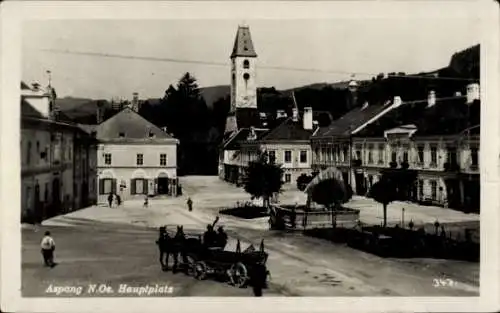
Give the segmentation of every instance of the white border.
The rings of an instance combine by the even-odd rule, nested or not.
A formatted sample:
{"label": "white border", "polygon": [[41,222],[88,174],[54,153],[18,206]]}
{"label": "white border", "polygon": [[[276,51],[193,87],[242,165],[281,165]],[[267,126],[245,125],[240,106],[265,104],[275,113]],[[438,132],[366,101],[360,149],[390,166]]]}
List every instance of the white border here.
{"label": "white border", "polygon": [[[500,119],[498,91],[499,83],[499,31],[498,2],[486,1],[400,1],[302,2],[294,1],[228,2],[179,2],[102,2],[52,1],[3,2],[1,19],[2,61],[0,123],[1,209],[1,310],[9,312],[65,312],[116,311],[125,312],[146,311],[204,311],[208,310],[248,312],[263,311],[286,312],[307,312],[330,311],[348,312],[359,311],[400,311],[463,312],[496,311],[500,308],[498,301],[500,276],[498,268],[499,244],[499,165]],[[204,298],[200,297],[168,299],[150,298],[119,298],[63,299],[21,298],[20,257],[20,155],[19,84],[21,80],[21,28],[23,20],[36,19],[242,19],[277,19],[374,18],[395,17],[403,19],[421,17],[469,17],[475,15],[483,27],[483,37],[481,43],[481,90],[483,99],[481,137],[481,202],[483,206],[481,213],[481,296],[466,298],[403,298],[375,297],[331,298]]]}

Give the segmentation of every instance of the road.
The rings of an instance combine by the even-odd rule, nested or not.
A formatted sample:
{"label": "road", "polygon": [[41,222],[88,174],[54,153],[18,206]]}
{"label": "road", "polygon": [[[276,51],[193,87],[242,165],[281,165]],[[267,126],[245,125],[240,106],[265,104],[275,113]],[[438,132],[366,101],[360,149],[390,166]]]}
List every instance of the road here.
{"label": "road", "polygon": [[[153,200],[150,208],[143,209],[141,201],[129,201],[120,208],[92,207],[44,222],[45,227],[52,229],[58,242],[58,258],[61,264],[52,270],[40,269],[37,241],[41,233],[26,231],[23,236],[23,274],[33,275],[38,284],[28,281],[25,286],[27,294],[37,295],[50,280],[69,282],[76,280],[85,283],[103,278],[112,282],[148,282],[161,280],[177,285],[177,295],[251,295],[251,290],[234,288],[221,283],[208,281],[200,282],[182,276],[159,272],[155,248],[153,244],[156,233],[151,229],[165,224],[171,229],[177,225],[184,225],[186,231],[202,231],[205,225],[212,222],[220,208],[249,198],[243,191],[211,177],[184,177],[182,181],[185,193],[194,199],[194,212],[187,212],[184,197]],[[268,266],[272,274],[271,285],[267,295],[312,296],[478,296],[479,264],[446,260],[416,259],[407,260],[385,259],[341,245],[335,245],[320,239],[305,237],[300,234],[268,231],[266,218],[247,220],[222,215],[219,223],[225,226],[231,238],[228,244],[230,251],[236,247],[236,239],[240,239],[243,249],[251,243],[257,247],[263,238],[269,255]],[[448,278],[454,281],[453,287],[434,287],[435,279]],[[297,202],[300,195],[287,191],[280,197],[283,202]]]}

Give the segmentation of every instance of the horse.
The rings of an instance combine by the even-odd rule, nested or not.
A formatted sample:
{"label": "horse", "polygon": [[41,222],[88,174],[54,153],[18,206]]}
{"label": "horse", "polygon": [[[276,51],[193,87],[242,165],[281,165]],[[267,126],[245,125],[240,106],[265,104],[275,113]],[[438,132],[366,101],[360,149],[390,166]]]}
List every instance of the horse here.
{"label": "horse", "polygon": [[[168,263],[172,248],[172,240],[166,231],[166,227],[164,226],[160,228],[159,233],[159,237],[156,243],[158,246],[160,254],[160,261],[161,267],[164,271],[168,270]],[[165,262],[164,263],[165,256],[166,258]]]}
{"label": "horse", "polygon": [[185,265],[186,264],[188,263],[187,259],[185,243],[186,245],[186,236],[183,230],[183,226],[177,226],[177,231],[175,235],[172,240],[171,251],[174,259],[173,272],[176,272],[178,268],[179,262],[179,253],[182,257],[182,261]]}

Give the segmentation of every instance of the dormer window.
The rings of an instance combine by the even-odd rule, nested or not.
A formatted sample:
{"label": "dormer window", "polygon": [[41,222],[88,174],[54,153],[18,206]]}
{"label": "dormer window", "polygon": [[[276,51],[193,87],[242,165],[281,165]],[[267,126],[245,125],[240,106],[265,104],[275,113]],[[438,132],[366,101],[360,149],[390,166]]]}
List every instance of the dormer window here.
{"label": "dormer window", "polygon": [[119,135],[120,139],[121,138],[125,137],[125,133],[124,132],[120,132]]}
{"label": "dormer window", "polygon": [[250,68],[249,67],[249,62],[246,58],[243,62],[243,67],[246,69]]}
{"label": "dormer window", "polygon": [[155,136],[153,132],[151,131],[150,130],[148,134],[149,138],[153,138]]}

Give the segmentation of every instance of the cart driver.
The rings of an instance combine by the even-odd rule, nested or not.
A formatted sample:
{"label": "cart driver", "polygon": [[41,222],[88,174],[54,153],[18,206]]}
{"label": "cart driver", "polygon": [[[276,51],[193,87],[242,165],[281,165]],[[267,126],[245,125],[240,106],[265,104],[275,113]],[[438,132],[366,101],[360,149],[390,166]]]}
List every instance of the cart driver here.
{"label": "cart driver", "polygon": [[208,226],[207,224],[207,230],[204,234],[203,239],[203,244],[209,248],[218,246],[217,245],[217,234],[214,230],[213,226],[209,224]]}

